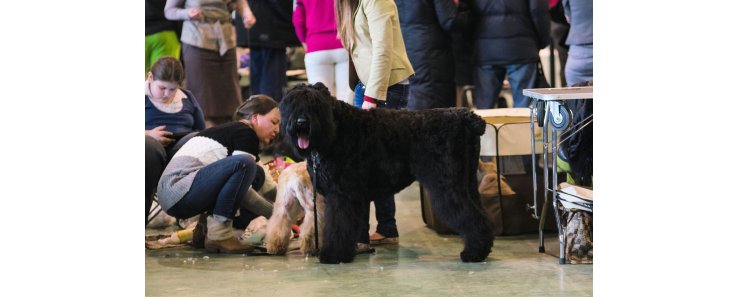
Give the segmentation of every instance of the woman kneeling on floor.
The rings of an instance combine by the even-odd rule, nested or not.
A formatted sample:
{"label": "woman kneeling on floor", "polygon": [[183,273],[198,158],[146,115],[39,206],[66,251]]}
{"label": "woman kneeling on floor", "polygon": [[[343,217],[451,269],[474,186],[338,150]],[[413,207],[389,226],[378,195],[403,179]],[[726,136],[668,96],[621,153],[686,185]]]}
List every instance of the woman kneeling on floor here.
{"label": "woman kneeling on floor", "polygon": [[204,245],[209,252],[242,253],[250,251],[255,247],[239,241],[232,229],[233,219],[236,212],[254,180],[258,167],[260,147],[268,145],[277,138],[279,132],[280,116],[277,102],[268,96],[257,95],[251,97],[241,105],[234,116],[235,122],[222,124],[202,131],[186,143],[175,155],[165,169],[158,185],[158,195],[160,204],[167,214],[177,218],[189,218],[204,212],[209,212],[206,222],[207,231]]}

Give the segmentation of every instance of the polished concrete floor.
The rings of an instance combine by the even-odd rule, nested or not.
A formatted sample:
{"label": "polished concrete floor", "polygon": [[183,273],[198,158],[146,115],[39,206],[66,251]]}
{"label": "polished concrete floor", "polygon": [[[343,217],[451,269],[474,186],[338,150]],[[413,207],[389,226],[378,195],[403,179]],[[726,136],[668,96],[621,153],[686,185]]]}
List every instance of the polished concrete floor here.
{"label": "polished concrete floor", "polygon": [[[334,265],[320,264],[316,257],[304,257],[296,251],[284,256],[257,256],[212,254],[186,247],[145,251],[145,288],[146,296],[338,296],[593,296],[593,265],[560,265],[557,258],[551,255],[557,253],[554,235],[549,235],[546,244],[547,254],[538,253],[538,239],[536,234],[516,236],[497,237],[487,261],[482,263],[462,263],[458,256],[463,247],[460,239],[453,235],[439,235],[422,222],[418,185],[414,183],[396,196],[397,210],[396,216],[400,235],[400,244],[396,246],[375,246],[376,253],[358,255],[353,263]],[[148,235],[163,231],[147,229]],[[374,230],[374,220],[370,230]]]}

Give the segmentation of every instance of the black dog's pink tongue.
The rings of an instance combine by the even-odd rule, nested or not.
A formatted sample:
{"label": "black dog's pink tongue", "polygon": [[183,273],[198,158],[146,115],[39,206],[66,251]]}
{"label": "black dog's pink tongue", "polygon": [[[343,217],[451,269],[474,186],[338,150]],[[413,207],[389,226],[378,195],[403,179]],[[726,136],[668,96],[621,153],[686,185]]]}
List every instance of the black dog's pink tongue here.
{"label": "black dog's pink tongue", "polygon": [[309,141],[308,137],[304,136],[299,136],[298,141],[298,146],[302,149],[307,149],[309,146]]}

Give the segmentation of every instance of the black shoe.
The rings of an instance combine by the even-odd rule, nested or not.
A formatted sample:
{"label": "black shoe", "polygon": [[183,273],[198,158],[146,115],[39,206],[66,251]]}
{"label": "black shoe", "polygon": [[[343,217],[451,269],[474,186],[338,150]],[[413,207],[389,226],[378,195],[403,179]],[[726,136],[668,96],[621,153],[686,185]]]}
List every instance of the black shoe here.
{"label": "black shoe", "polygon": [[207,214],[204,213],[200,215],[198,222],[196,226],[193,231],[193,236],[192,243],[193,247],[197,249],[201,249],[205,248],[205,241],[207,234],[207,227],[206,222]]}

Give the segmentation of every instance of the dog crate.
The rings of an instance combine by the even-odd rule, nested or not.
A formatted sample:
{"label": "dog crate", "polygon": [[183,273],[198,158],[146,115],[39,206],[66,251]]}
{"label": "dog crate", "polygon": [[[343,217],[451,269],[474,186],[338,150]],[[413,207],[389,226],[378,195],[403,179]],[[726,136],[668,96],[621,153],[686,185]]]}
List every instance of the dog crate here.
{"label": "dog crate", "polygon": [[[486,216],[493,225],[494,235],[514,235],[528,233],[536,233],[539,229],[539,223],[534,215],[538,206],[527,203],[531,197],[542,197],[543,183],[542,174],[532,174],[532,152],[542,153],[542,143],[531,144],[532,137],[529,108],[501,108],[497,109],[474,110],[474,112],[483,118],[487,123],[485,133],[481,138],[481,162],[479,168],[478,176],[481,195],[481,205]],[[427,226],[441,234],[453,234],[454,232],[442,223],[433,213],[426,190],[422,187],[421,192],[422,217]],[[555,219],[550,218],[542,228],[546,231],[556,231]],[[495,173],[495,177],[487,180],[496,183],[485,189],[483,188],[486,178],[486,174]],[[541,139],[542,128],[535,126],[535,139]],[[539,176],[538,182],[533,182],[533,176]],[[539,195],[535,195],[535,191],[539,191]],[[541,206],[544,201],[539,201]]]}

